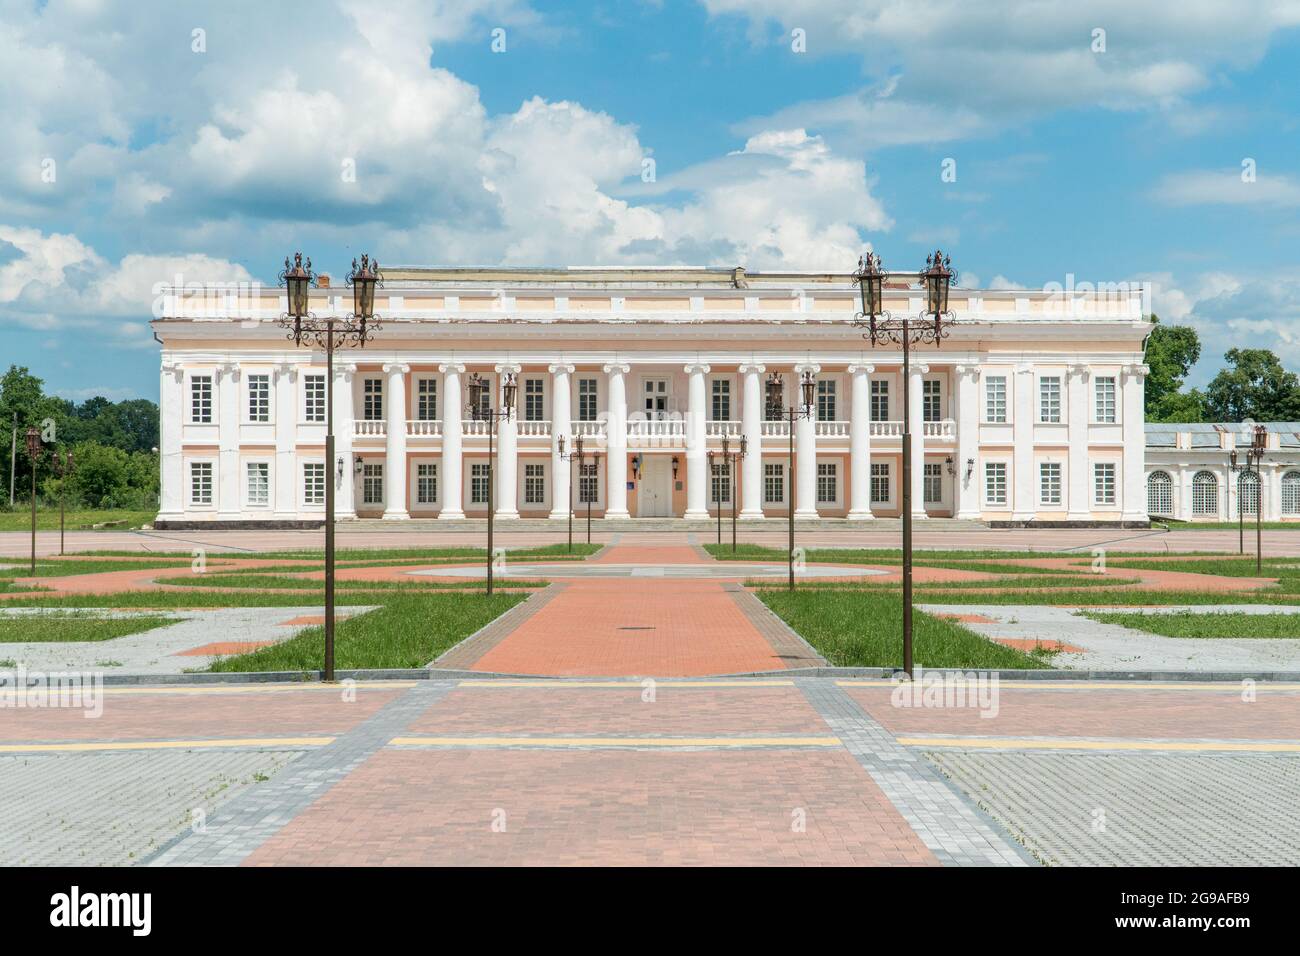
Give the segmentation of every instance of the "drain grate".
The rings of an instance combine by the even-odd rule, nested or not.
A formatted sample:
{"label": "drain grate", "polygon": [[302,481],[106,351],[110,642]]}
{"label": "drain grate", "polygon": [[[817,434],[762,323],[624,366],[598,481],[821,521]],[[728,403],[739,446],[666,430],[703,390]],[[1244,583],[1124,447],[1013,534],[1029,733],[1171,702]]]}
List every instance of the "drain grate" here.
{"label": "drain grate", "polygon": [[647,631],[656,629],[652,626],[622,626],[616,629],[623,631]]}

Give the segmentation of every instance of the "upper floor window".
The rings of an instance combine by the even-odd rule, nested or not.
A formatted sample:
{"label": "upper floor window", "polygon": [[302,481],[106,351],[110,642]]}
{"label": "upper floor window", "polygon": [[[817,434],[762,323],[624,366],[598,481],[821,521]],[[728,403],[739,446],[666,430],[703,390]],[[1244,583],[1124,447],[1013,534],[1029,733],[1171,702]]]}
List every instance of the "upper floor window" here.
{"label": "upper floor window", "polygon": [[383,405],[383,380],[379,378],[364,378],[363,383],[363,419],[371,421],[382,420],[384,416]]}
{"label": "upper floor window", "polygon": [[870,384],[870,420],[875,421],[890,421],[889,394],[889,381],[880,379],[873,379]]}
{"label": "upper floor window", "polygon": [[544,380],[536,377],[524,379],[524,421],[543,421],[545,416],[544,399]]}
{"label": "upper floor window", "polygon": [[1007,378],[1003,376],[988,376],[985,380],[985,398],[986,402],[985,415],[986,422],[993,424],[1007,423]]}
{"label": "upper floor window", "polygon": [[711,420],[718,421],[729,421],[731,417],[731,383],[728,379],[714,378],[712,382],[712,389]]}
{"label": "upper floor window", "polygon": [[922,403],[923,421],[936,422],[942,420],[942,403],[941,382],[937,380],[923,380],[922,385]]}
{"label": "upper floor window", "polygon": [[191,422],[195,424],[210,424],[213,419],[213,385],[212,376],[208,375],[194,376],[191,380]]}
{"label": "upper floor window", "polygon": [[579,378],[578,383],[578,421],[596,421],[598,417],[598,382],[596,378]]}
{"label": "upper floor window", "polygon": [[816,396],[817,400],[817,419],[821,421],[837,421],[837,405],[836,400],[837,396],[836,381],[829,379],[822,379],[817,382]]}
{"label": "upper floor window", "polygon": [[1061,381],[1059,377],[1053,376],[1046,376],[1039,379],[1040,399],[1039,405],[1040,409],[1039,421],[1043,423],[1059,423],[1061,419]]}
{"label": "upper floor window", "polygon": [[419,421],[432,421],[438,418],[437,398],[437,380],[430,378],[422,378],[417,381],[416,408],[416,416]]}
{"label": "upper floor window", "polygon": [[270,421],[270,376],[265,374],[250,374],[248,378],[249,421],[256,423],[265,423]]}
{"label": "upper floor window", "polygon": [[1097,423],[1115,423],[1117,419],[1117,401],[1116,380],[1114,376],[1100,376],[1095,379],[1095,415]]}
{"label": "upper floor window", "polygon": [[311,374],[304,377],[304,421],[308,423],[324,423],[326,419],[326,387],[325,376],[320,374]]}

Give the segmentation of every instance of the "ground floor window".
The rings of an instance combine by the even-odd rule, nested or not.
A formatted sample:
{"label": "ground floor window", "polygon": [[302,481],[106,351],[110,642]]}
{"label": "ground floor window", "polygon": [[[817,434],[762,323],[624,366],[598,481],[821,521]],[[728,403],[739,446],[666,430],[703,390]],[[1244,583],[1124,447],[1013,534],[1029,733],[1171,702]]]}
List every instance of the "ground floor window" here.
{"label": "ground floor window", "polygon": [[764,498],[765,504],[782,504],[784,500],[784,463],[764,463]]}
{"label": "ground floor window", "polygon": [[545,505],[545,464],[524,464],[524,503],[530,505]]}
{"label": "ground floor window", "polygon": [[1003,462],[987,462],[985,466],[985,503],[992,506],[1005,506],[1007,502],[1007,465]]}
{"label": "ground floor window", "polygon": [[870,474],[870,499],[873,504],[887,504],[890,500],[890,463],[872,463]]}
{"label": "ground floor window", "polygon": [[326,488],[325,463],[303,463],[304,504],[309,506],[324,505],[325,501]]}
{"label": "ground floor window", "polygon": [[1248,515],[1255,515],[1259,505],[1259,482],[1255,472],[1243,472],[1238,478],[1238,508],[1239,514]]}
{"label": "ground floor window", "polygon": [[1099,463],[1094,465],[1094,503],[1098,505],[1114,505],[1116,501],[1116,465],[1112,463]]}
{"label": "ground floor window", "polygon": [[712,501],[716,503],[729,503],[731,499],[730,490],[730,469],[729,462],[724,462],[712,464]]}
{"label": "ground floor window", "polygon": [[817,463],[817,504],[834,504],[838,501],[837,480],[837,463]]}
{"label": "ground floor window", "polygon": [[1062,501],[1062,471],[1060,463],[1040,463],[1040,504],[1048,506],[1059,506]]}
{"label": "ground floor window", "polygon": [[942,474],[943,466],[938,463],[926,463],[923,467],[923,499],[925,504],[939,504],[942,500]]}
{"label": "ground floor window", "polygon": [[247,502],[250,507],[262,507],[269,504],[269,462],[250,462],[246,464]]}
{"label": "ground floor window", "polygon": [[488,463],[477,464],[471,464],[470,503],[486,505],[489,500],[489,485],[490,467]]}
{"label": "ground floor window", "polygon": [[210,506],[213,502],[213,464],[209,462],[192,462],[190,466],[191,490],[191,504],[198,506]]}
{"label": "ground floor window", "polygon": [[579,488],[579,503],[596,505],[598,501],[598,490],[599,480],[598,465],[594,463],[580,465]]}
{"label": "ground floor window", "polygon": [[416,499],[417,503],[426,505],[435,504],[438,498],[438,467],[436,463],[417,463],[416,470]]}
{"label": "ground floor window", "polygon": [[380,463],[364,463],[362,475],[363,480],[362,495],[363,504],[372,505],[380,505],[384,503],[384,490],[383,473],[384,465]]}
{"label": "ground floor window", "polygon": [[1173,514],[1173,507],[1172,480],[1169,474],[1163,471],[1155,471],[1150,474],[1147,481],[1148,509],[1148,514],[1168,516]]}
{"label": "ground floor window", "polygon": [[1196,474],[1193,479],[1193,489],[1192,506],[1193,514],[1199,516],[1218,516],[1218,501],[1217,478],[1212,472],[1202,471]]}
{"label": "ground floor window", "polygon": [[1282,513],[1286,515],[1295,515],[1300,514],[1300,471],[1290,471],[1283,476],[1281,484],[1281,491]]}

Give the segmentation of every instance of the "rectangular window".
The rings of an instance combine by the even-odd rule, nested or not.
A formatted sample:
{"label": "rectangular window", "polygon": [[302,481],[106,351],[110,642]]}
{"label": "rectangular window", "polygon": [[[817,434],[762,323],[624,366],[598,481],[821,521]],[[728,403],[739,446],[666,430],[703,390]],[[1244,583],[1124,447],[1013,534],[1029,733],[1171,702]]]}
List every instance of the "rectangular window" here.
{"label": "rectangular window", "polygon": [[589,503],[593,505],[598,504],[599,478],[598,464],[594,463],[584,463],[580,468],[579,479],[579,503],[584,505]]}
{"label": "rectangular window", "polygon": [[923,421],[936,422],[942,420],[941,382],[937,380],[924,380],[922,384],[923,414]]}
{"label": "rectangular window", "polygon": [[[489,465],[485,463],[479,464],[471,464],[471,493],[470,500],[471,504],[487,505],[489,498]],[[527,479],[525,483],[526,493],[525,501],[530,501],[527,497]],[[538,467],[529,465],[526,469],[526,476],[529,468]]]}
{"label": "rectangular window", "polygon": [[578,417],[580,421],[596,421],[598,417],[598,383],[596,378],[580,378],[578,382]]}
{"label": "rectangular window", "polygon": [[817,504],[835,504],[838,500],[837,477],[837,463],[817,463]]}
{"label": "rectangular window", "polygon": [[870,384],[870,415],[871,421],[890,421],[889,383],[887,380],[873,379]]}
{"label": "rectangular window", "polygon": [[191,424],[212,424],[212,410],[213,384],[211,375],[195,376],[191,379]]}
{"label": "rectangular window", "polygon": [[257,507],[269,505],[269,462],[248,462],[246,466],[247,490],[247,502],[250,507]]}
{"label": "rectangular window", "polygon": [[1112,463],[1099,463],[1094,465],[1094,503],[1098,505],[1114,505],[1116,501],[1116,465]]}
{"label": "rectangular window", "polygon": [[764,503],[769,504],[784,504],[784,463],[764,463]]}
{"label": "rectangular window", "polygon": [[890,500],[890,463],[872,463],[870,474],[870,496],[872,504],[887,504]]}
{"label": "rectangular window", "polygon": [[248,378],[249,422],[265,423],[270,421],[270,379],[268,374],[250,374]]}
{"label": "rectangular window", "polygon": [[1095,414],[1097,423],[1115,423],[1117,419],[1117,404],[1116,379],[1112,376],[1103,376],[1095,378]]}
{"label": "rectangular window", "polygon": [[1059,506],[1062,502],[1062,466],[1058,463],[1040,463],[1040,504],[1047,506]]}
{"label": "rectangular window", "polygon": [[818,380],[816,396],[817,402],[817,421],[837,421],[836,382],[833,380]]}
{"label": "rectangular window", "polygon": [[1061,381],[1059,377],[1052,376],[1039,378],[1040,396],[1040,413],[1039,420],[1043,423],[1059,423],[1061,419]]}
{"label": "rectangular window", "polygon": [[726,504],[730,502],[730,475],[729,462],[724,461],[712,465],[712,490],[711,501],[720,504]]}
{"label": "rectangular window", "polygon": [[190,466],[191,488],[191,504],[197,506],[210,506],[213,502],[213,464],[209,462],[192,462]]}
{"label": "rectangular window", "polygon": [[418,504],[430,505],[438,503],[438,463],[417,463],[416,472],[416,500]]}
{"label": "rectangular window", "polygon": [[364,463],[363,468],[363,504],[372,505],[382,505],[384,501],[383,463]]}
{"label": "rectangular window", "polygon": [[370,421],[384,420],[383,406],[383,382],[381,378],[365,378],[363,382],[363,419]]}
{"label": "rectangular window", "polygon": [[325,484],[326,476],[324,463],[304,463],[303,468],[304,493],[303,498],[304,504],[310,506],[321,506],[325,504],[326,489]]}
{"label": "rectangular window", "polygon": [[417,379],[416,412],[417,419],[423,421],[433,421],[438,419],[437,396],[437,379],[425,378]]}
{"label": "rectangular window", "polygon": [[[545,505],[545,466],[541,464],[526,464],[524,468],[524,503],[532,505]],[[486,491],[483,499],[486,501]]]}
{"label": "rectangular window", "polygon": [[942,479],[943,465],[939,463],[925,463],[923,471],[923,499],[925,504],[939,504],[942,500]]}
{"label": "rectangular window", "polygon": [[730,380],[715,378],[712,382],[712,391],[711,420],[718,421],[731,421],[731,399]]}
{"label": "rectangular window", "polygon": [[988,376],[985,381],[986,403],[985,416],[986,422],[993,424],[1007,423],[1007,378],[1003,376]]}
{"label": "rectangular window", "polygon": [[324,375],[316,374],[305,375],[304,384],[304,423],[324,423],[326,419],[326,384]]}
{"label": "rectangular window", "polygon": [[999,462],[987,462],[985,466],[985,502],[991,506],[1005,506],[1007,502],[1007,464]]}
{"label": "rectangular window", "polygon": [[529,421],[543,421],[545,416],[544,399],[544,380],[539,378],[527,378],[524,383],[524,420]]}

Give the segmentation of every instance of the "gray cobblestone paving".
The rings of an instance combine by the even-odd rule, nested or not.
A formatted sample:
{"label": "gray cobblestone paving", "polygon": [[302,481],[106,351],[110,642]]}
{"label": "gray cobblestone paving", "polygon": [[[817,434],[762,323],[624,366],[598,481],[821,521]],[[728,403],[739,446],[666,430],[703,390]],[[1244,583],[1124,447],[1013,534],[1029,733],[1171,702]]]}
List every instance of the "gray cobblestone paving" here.
{"label": "gray cobblestone paving", "polygon": [[209,820],[205,833],[185,833],[144,861],[148,865],[236,865],[385,745],[455,686],[453,681],[422,681],[358,726],[326,746],[307,752],[272,781],[231,801]]}
{"label": "gray cobblestone paving", "polygon": [[138,861],[193,823],[198,809],[209,819],[223,804],[245,792],[270,785],[259,777],[271,777],[300,755],[297,751],[220,750],[16,755],[0,757],[0,865],[84,866],[123,865]]}
{"label": "gray cobblestone paving", "polygon": [[845,691],[832,682],[803,678],[795,679],[801,691],[935,856],[946,865],[973,866],[1002,865],[1027,865],[1031,860],[1005,833],[959,793],[922,756],[898,744],[894,736],[862,710]]}
{"label": "gray cobblestone paving", "polygon": [[956,750],[933,751],[925,755],[952,778],[953,782],[1018,837],[1036,858],[1051,865],[1163,866],[1256,865],[1295,866],[1300,860],[1300,757],[1285,755],[1146,753],[1139,755],[1018,751],[993,753]]}

